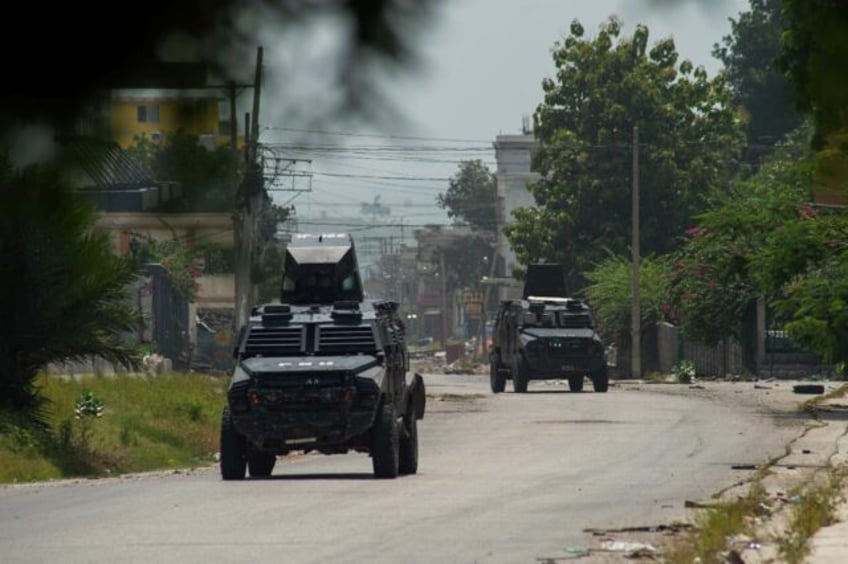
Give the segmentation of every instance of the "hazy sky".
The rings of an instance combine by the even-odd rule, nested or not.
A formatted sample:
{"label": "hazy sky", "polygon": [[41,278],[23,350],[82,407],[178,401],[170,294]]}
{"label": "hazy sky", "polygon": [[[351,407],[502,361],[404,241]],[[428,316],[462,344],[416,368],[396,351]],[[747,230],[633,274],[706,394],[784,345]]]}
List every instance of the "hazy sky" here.
{"label": "hazy sky", "polygon": [[[403,222],[410,226],[431,222],[445,223],[447,217],[435,206],[435,195],[446,190],[448,177],[456,171],[458,160],[481,158],[494,170],[494,156],[491,145],[498,133],[520,133],[523,115],[531,115],[542,99],[541,80],[554,74],[551,47],[566,35],[571,21],[578,18],[591,35],[610,15],[617,14],[624,22],[623,35],[630,35],[638,22],[648,25],[652,43],[662,37],[673,36],[680,55],[714,74],[720,66],[711,54],[712,46],[731,30],[728,18],[748,9],[748,0],[714,0],[695,2],[660,3],[643,0],[446,0],[439,16],[420,38],[421,64],[410,73],[390,75],[384,85],[388,98],[398,115],[379,127],[324,124],[318,134],[276,129],[262,134],[266,142],[278,141],[288,146],[280,152],[289,158],[311,159],[312,183],[310,193],[275,192],[278,203],[293,202],[303,220],[302,229],[331,229],[334,218],[360,214],[361,203],[378,198],[393,209],[390,217],[379,217],[379,222]],[[266,52],[266,64],[274,65],[274,57],[310,61],[299,71],[288,69],[288,86],[293,74],[314,85],[297,102],[303,107],[321,91],[320,65],[327,63],[320,51],[303,58],[297,51],[305,42],[278,52],[271,48]],[[295,129],[310,128],[303,116],[264,110],[268,126]],[[269,90],[281,87],[271,80]],[[318,33],[333,34],[322,27]]]}

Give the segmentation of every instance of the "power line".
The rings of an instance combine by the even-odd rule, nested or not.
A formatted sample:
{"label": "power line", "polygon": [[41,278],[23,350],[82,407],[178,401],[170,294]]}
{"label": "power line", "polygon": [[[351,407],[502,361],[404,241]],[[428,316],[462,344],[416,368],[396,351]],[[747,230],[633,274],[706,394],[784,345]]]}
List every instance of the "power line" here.
{"label": "power line", "polygon": [[366,175],[343,173],[315,172],[314,175],[321,176],[325,176],[343,178],[357,178],[383,180],[406,181],[449,181],[450,177],[398,176]]}
{"label": "power line", "polygon": [[389,139],[397,139],[423,141],[469,143],[485,143],[489,140],[445,138],[416,136],[407,136],[384,134],[376,134],[331,130],[307,129],[291,128],[275,126],[266,126],[263,131],[285,131],[290,132],[355,137]]}

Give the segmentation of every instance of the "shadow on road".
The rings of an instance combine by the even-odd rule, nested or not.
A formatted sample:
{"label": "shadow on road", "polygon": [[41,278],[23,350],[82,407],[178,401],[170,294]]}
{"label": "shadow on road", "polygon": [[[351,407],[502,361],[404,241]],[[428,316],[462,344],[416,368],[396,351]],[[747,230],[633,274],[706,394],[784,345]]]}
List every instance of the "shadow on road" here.
{"label": "shadow on road", "polygon": [[328,480],[342,480],[346,481],[361,480],[375,480],[373,473],[306,473],[304,474],[277,474],[266,477],[250,477],[246,481],[295,481]]}

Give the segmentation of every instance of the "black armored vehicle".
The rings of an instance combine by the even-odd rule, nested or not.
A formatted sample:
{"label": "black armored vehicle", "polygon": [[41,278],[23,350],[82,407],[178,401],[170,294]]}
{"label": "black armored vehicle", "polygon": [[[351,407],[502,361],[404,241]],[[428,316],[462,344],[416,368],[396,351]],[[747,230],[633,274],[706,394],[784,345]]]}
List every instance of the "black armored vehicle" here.
{"label": "black armored vehicle", "polygon": [[608,392],[608,376],[604,344],[595,329],[594,319],[589,308],[583,301],[566,296],[564,279],[561,266],[554,264],[534,264],[528,266],[522,299],[502,301],[495,320],[492,348],[490,355],[490,381],[492,393],[504,392],[506,379],[512,379],[514,392],[527,392],[529,380],[568,378],[570,391],[582,391],[585,377],[590,377],[595,392]]}
{"label": "black armored vehicle", "polygon": [[254,308],[248,324],[241,329],[235,353],[235,368],[227,393],[227,405],[222,414],[220,442],[220,467],[223,480],[244,479],[247,469],[252,477],[271,475],[277,456],[297,451],[333,454],[355,451],[371,454],[374,476],[384,479],[417,472],[418,458],[417,422],[425,412],[425,390],[420,374],[407,378],[408,360],[405,329],[395,301],[364,301],[353,241],[347,234],[296,234],[287,248],[282,279],[281,304],[267,304]]}

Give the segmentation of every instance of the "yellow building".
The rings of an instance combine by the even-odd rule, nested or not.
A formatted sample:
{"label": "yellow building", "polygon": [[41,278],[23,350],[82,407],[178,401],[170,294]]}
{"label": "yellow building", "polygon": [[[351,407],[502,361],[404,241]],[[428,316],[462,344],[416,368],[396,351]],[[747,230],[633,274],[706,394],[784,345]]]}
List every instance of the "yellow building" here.
{"label": "yellow building", "polygon": [[191,89],[179,90],[157,89],[112,90],[109,108],[109,123],[111,136],[123,149],[134,145],[136,137],[144,136],[157,142],[163,142],[169,135],[181,130],[200,137],[201,142],[209,148],[229,142],[230,128],[228,102],[223,92],[216,89]]}

